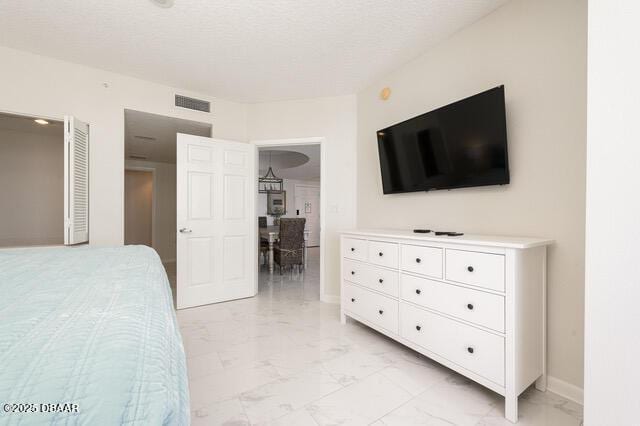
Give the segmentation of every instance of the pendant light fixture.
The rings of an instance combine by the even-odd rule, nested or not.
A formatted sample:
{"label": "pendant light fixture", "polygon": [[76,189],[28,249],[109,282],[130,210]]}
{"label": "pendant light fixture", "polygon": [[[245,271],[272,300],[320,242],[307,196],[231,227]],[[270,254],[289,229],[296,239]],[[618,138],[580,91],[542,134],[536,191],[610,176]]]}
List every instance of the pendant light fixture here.
{"label": "pendant light fixture", "polygon": [[269,167],[266,173],[263,177],[259,177],[259,193],[283,193],[283,179],[277,177],[274,173],[271,166],[271,157],[273,153],[269,152]]}

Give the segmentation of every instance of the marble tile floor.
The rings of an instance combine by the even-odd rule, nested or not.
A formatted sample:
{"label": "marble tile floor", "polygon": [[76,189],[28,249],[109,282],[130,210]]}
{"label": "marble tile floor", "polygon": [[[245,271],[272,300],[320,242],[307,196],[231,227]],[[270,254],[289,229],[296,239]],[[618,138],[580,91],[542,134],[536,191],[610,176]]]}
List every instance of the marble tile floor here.
{"label": "marble tile floor", "polygon": [[[312,262],[304,273],[287,272],[282,276],[260,271],[260,293],[253,298],[177,311],[186,352],[190,385],[192,425],[377,425],[511,425],[503,417],[504,403],[500,396],[366,327],[352,320],[343,326],[339,322],[339,306],[319,302],[318,252],[309,255]],[[582,425],[582,407],[549,392],[543,393],[531,388],[520,397],[520,425]]]}

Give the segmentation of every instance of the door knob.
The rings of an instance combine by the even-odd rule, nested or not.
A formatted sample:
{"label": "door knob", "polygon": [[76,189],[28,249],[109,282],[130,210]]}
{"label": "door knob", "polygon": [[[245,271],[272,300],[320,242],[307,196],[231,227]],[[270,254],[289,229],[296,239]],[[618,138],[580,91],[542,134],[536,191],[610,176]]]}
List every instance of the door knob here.
{"label": "door knob", "polygon": [[182,233],[190,233],[193,231],[190,229],[186,228],[183,228],[179,229],[179,232]]}

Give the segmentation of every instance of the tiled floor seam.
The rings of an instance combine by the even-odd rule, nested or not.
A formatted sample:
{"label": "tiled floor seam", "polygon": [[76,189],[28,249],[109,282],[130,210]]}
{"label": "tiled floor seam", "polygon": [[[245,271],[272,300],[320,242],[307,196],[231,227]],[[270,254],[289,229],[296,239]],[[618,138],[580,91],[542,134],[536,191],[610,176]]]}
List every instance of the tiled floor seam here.
{"label": "tiled floor seam", "polygon": [[411,393],[405,390],[405,389],[386,377],[387,376],[383,376],[389,380],[394,384],[399,387],[410,395],[410,398],[396,406],[373,421],[369,423],[369,425],[373,424],[381,420],[384,424],[383,418],[388,415],[405,405],[409,403],[419,396],[420,394],[415,396],[411,395]]}
{"label": "tiled floor seam", "polygon": [[[326,394],[325,395],[310,402],[309,402],[302,407],[306,409],[309,406],[320,400],[330,396],[335,393],[343,390],[355,385],[364,380],[380,372],[387,367],[383,367],[383,368],[365,376],[347,385],[341,385],[342,387]],[[384,413],[386,415],[412,400],[413,397],[393,409],[388,413]],[[410,395],[412,394],[389,379],[392,383],[399,387]],[[339,380],[329,373],[334,380],[335,380],[340,384]],[[312,416],[311,416],[316,424],[318,424],[317,420]]]}
{"label": "tiled floor seam", "polygon": [[[329,374],[341,387],[322,396],[306,403],[297,409],[305,409],[310,405],[334,393],[342,390],[358,382],[355,382],[346,386],[341,384],[336,378]],[[259,388],[270,384],[277,383],[280,379],[267,383],[256,387],[241,393],[247,393]],[[298,410],[294,410],[294,411],[284,414],[270,421],[276,421],[280,419],[289,415]],[[242,399],[238,398],[244,411],[245,407]],[[318,425],[320,424],[311,416],[314,422]]]}

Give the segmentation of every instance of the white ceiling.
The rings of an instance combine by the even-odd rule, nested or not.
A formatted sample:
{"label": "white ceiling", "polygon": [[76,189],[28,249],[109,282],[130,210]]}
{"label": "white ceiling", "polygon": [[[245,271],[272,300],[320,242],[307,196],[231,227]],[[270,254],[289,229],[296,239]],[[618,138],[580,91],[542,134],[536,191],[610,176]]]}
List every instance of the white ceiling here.
{"label": "white ceiling", "polygon": [[354,93],[417,56],[431,46],[504,4],[507,0],[353,0],[346,1],[296,0],[176,0],[173,8],[160,8],[148,0],[0,0],[0,43],[6,46],[126,74],[226,99],[249,102],[337,95]]}
{"label": "white ceiling", "polygon": [[130,160],[132,155],[145,157],[145,161],[176,163],[176,133],[183,133],[211,137],[211,124],[203,123],[131,110],[125,110],[125,159]]}
{"label": "white ceiling", "polygon": [[[271,157],[271,162],[273,170],[277,177],[285,179],[306,180],[315,180],[320,179],[320,162],[321,158],[319,145],[291,145],[291,146],[272,148],[259,148],[259,173],[262,177],[266,172],[269,166],[269,158],[268,151],[275,150]],[[300,165],[300,158],[297,154],[304,154],[309,160]]]}

